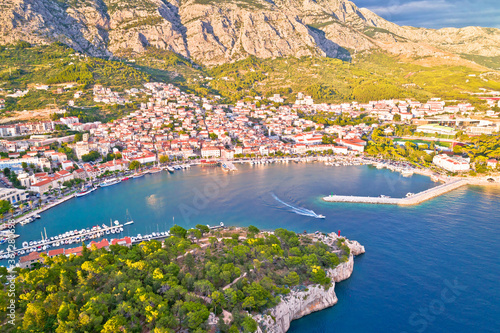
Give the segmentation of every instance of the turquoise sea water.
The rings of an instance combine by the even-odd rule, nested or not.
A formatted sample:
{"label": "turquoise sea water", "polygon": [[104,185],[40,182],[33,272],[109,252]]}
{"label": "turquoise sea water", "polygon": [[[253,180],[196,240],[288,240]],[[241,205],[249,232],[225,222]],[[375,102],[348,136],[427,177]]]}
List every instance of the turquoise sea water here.
{"label": "turquoise sea water", "polygon": [[[296,231],[340,231],[347,237],[358,241],[366,247],[367,253],[356,258],[354,272],[350,279],[337,284],[336,290],[339,301],[336,306],[310,315],[293,322],[289,332],[500,332],[500,223],[500,189],[473,187],[460,189],[414,207],[325,203],[320,197],[328,194],[361,195],[402,197],[409,192],[415,193],[436,185],[426,177],[417,175],[407,178],[387,170],[378,170],[372,167],[328,167],[318,163],[259,166],[238,166],[239,172],[227,174],[216,168],[194,168],[173,174],[163,173],[150,175],[98,190],[88,196],[71,200],[42,214],[42,219],[18,229],[18,244],[31,239],[39,239],[44,226],[49,236],[69,230],[109,223],[110,219],[124,221],[127,208],[136,223],[125,228],[124,235],[144,234],[170,228],[173,222],[187,228],[199,223],[214,225],[222,221],[227,225],[253,225],[267,230],[282,227]],[[327,216],[324,220],[298,214],[275,199],[273,194],[285,203]]]}

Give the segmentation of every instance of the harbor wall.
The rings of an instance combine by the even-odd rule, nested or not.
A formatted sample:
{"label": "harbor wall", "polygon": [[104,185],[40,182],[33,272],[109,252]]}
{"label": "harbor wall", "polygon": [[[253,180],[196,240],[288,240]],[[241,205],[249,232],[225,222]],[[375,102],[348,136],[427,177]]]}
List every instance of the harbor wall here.
{"label": "harbor wall", "polygon": [[361,203],[376,204],[384,204],[408,206],[409,205],[416,205],[433,198],[454,190],[460,187],[468,184],[468,180],[454,180],[442,185],[429,189],[406,198],[371,197],[359,196],[346,196],[332,195],[323,197],[323,200],[327,202]]}

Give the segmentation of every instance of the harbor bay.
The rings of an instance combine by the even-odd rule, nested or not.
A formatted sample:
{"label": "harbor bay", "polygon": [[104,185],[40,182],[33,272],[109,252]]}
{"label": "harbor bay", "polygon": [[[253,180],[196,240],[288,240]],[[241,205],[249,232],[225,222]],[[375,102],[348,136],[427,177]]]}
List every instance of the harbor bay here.
{"label": "harbor bay", "polygon": [[[496,331],[498,324],[495,320],[500,314],[499,305],[495,302],[500,296],[495,284],[500,271],[497,255],[500,251],[499,227],[494,217],[500,213],[498,202],[500,191],[496,188],[465,186],[417,206],[403,207],[399,206],[339,203],[327,203],[321,199],[328,194],[377,197],[384,194],[399,199],[409,192],[416,193],[438,186],[427,177],[418,175],[406,178],[397,173],[369,166],[329,167],[319,163],[305,164],[291,164],[285,165],[248,166],[240,164],[236,173],[225,173],[218,168],[198,167],[170,174],[165,172],[134,179],[101,189],[84,197],[72,199],[42,214],[42,218],[28,225],[15,227],[20,236],[16,243],[38,238],[45,227],[49,236],[62,233],[68,230],[86,228],[116,220],[125,222],[127,209],[134,221],[133,225],[125,226],[122,236],[168,230],[174,223],[187,228],[199,223],[215,225],[222,221],[227,225],[242,226],[254,225],[264,229],[285,228],[299,232],[337,231],[361,242],[368,252],[356,259],[356,266],[350,279],[339,284],[336,288],[339,303],[333,307],[292,322],[290,332],[325,332],[332,328],[361,332],[370,331],[374,327],[383,327],[390,321],[394,331],[416,332],[423,328],[429,332],[455,331],[460,332],[479,331],[483,332]],[[443,310],[431,308],[440,302],[441,292],[450,284],[459,286],[454,302],[446,303]],[[307,210],[327,217],[321,219],[299,213]],[[424,308],[430,315],[426,318],[419,312]],[[357,318],[364,318],[362,325]]]}

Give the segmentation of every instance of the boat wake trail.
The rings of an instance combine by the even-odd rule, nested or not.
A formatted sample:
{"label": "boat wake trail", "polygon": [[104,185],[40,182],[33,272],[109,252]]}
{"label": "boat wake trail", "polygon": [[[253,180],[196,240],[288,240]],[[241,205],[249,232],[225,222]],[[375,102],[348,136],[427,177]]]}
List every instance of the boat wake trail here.
{"label": "boat wake trail", "polygon": [[291,211],[297,214],[316,218],[325,218],[323,217],[325,216],[316,214],[314,211],[301,207],[296,207],[285,202],[280,199],[273,193],[272,194],[273,198],[280,203],[291,209]]}

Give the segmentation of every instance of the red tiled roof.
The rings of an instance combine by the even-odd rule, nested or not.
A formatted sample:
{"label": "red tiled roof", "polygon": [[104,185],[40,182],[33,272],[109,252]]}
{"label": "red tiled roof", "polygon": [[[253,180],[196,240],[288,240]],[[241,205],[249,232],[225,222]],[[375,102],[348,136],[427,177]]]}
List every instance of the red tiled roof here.
{"label": "red tiled roof", "polygon": [[131,238],[129,237],[125,237],[122,239],[113,239],[112,241],[112,245],[114,245],[119,244],[117,245],[131,244]]}
{"label": "red tiled roof", "polygon": [[77,255],[81,255],[82,250],[83,252],[83,247],[81,246],[79,247],[68,249],[66,249],[65,254],[68,255],[73,254]]}
{"label": "red tiled roof", "polygon": [[62,249],[57,249],[51,250],[48,252],[48,256],[50,257],[55,256],[62,254],[64,254],[64,248],[60,248]]}
{"label": "red tiled roof", "polygon": [[94,245],[95,244],[98,250],[99,249],[100,249],[104,247],[108,247],[109,245],[109,243],[107,239],[103,239],[99,242],[92,241],[90,244],[90,246]]}
{"label": "red tiled roof", "polygon": [[44,180],[38,183],[31,185],[31,187],[37,187],[45,185],[52,182],[54,180],[52,179],[46,179],[48,180]]}
{"label": "red tiled roof", "polygon": [[31,261],[35,260],[40,259],[40,254],[37,252],[33,252],[25,256],[21,257],[19,261],[21,262],[19,263],[28,262],[26,261]]}

